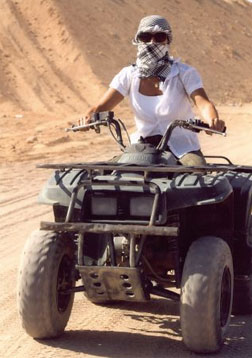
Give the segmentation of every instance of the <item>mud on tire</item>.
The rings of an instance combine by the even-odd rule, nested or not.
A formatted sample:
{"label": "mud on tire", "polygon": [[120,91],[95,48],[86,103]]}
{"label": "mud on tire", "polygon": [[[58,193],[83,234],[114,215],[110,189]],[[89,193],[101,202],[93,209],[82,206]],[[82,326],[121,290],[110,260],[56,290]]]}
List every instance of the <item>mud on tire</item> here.
{"label": "mud on tire", "polygon": [[74,294],[63,295],[58,291],[73,287],[75,283],[73,272],[74,262],[74,246],[72,241],[55,232],[38,230],[32,233],[25,245],[19,271],[18,284],[18,306],[23,326],[27,333],[35,338],[49,338],[59,336],[64,330],[69,318],[73,304]]}

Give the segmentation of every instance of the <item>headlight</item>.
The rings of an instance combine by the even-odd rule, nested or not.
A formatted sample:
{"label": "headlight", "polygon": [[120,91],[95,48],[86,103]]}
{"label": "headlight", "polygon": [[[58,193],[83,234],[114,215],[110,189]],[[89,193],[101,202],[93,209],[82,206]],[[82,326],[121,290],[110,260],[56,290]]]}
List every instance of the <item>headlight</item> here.
{"label": "headlight", "polygon": [[151,215],[153,204],[153,196],[136,196],[138,197],[134,197],[130,198],[130,214],[131,216],[146,217],[150,217]]}
{"label": "headlight", "polygon": [[95,197],[95,196],[91,198],[91,214],[99,216],[100,215],[104,216],[108,216],[117,215],[117,199],[113,197]]}

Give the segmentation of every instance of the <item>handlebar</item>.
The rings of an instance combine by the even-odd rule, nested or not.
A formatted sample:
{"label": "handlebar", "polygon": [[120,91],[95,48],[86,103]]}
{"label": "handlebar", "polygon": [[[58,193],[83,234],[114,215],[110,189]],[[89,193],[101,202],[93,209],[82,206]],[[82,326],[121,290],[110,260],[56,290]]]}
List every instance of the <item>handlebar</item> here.
{"label": "handlebar", "polygon": [[68,128],[65,129],[66,132],[72,131],[74,132],[79,131],[86,128],[94,129],[97,133],[100,133],[100,128],[98,127],[102,125],[107,126],[110,122],[115,121],[114,116],[114,112],[108,111],[105,112],[97,112],[92,115],[90,123],[83,125],[73,125],[72,127]]}
{"label": "handlebar", "polygon": [[97,127],[101,125],[107,125],[107,121],[95,121],[88,124],[82,125],[73,125],[73,126],[69,128],[65,128],[65,131],[68,132],[72,131],[74,132],[81,131],[83,129],[88,128],[93,129],[97,132],[99,133],[101,131],[97,131],[98,128]]}
{"label": "handlebar", "polygon": [[181,127],[190,130],[197,132],[204,131],[225,136],[226,136],[226,129],[225,127],[223,132],[211,129],[208,124],[198,119],[190,119],[186,121],[182,120],[176,120],[170,123],[167,128],[166,131],[157,147],[158,150],[162,151],[166,149],[169,140],[171,136],[172,131],[177,127]]}
{"label": "handlebar", "polygon": [[[114,112],[108,111],[104,112],[97,112],[92,115],[90,123],[83,125],[73,125],[72,127],[64,129],[68,132],[71,131],[75,132],[88,128],[94,129],[98,133],[100,133],[100,126],[107,126],[111,133],[114,138],[123,150],[125,147],[122,137],[121,129],[125,130],[129,139],[128,133],[126,128],[121,120],[114,118]],[[181,127],[185,129],[191,130],[195,132],[205,131],[211,133],[226,136],[226,126],[222,131],[218,131],[210,128],[208,124],[204,122],[199,119],[191,119],[187,120],[175,120],[168,125],[166,131],[156,149],[163,150],[166,148],[172,132],[176,127]],[[115,130],[116,136],[112,133],[111,127]]]}
{"label": "handlebar", "polygon": [[115,119],[114,116],[114,112],[108,111],[104,112],[97,112],[92,115],[91,120],[89,124],[81,125],[78,126],[74,125],[70,128],[65,129],[67,132],[70,131],[76,132],[86,128],[90,128],[95,130],[98,133],[100,133],[100,126],[104,125],[108,127],[110,132],[112,136],[119,145],[123,151],[125,147],[125,146],[123,142],[122,133],[122,129],[126,131],[129,141],[130,141],[128,133],[126,128],[123,123],[120,119]]}
{"label": "handlebar", "polygon": [[200,132],[202,130],[215,134],[220,134],[218,135],[226,136],[226,127],[224,127],[223,131],[218,131],[210,128],[208,124],[204,122],[199,119],[189,119],[189,120],[184,122],[187,124],[181,126],[187,129],[190,129],[196,132]]}

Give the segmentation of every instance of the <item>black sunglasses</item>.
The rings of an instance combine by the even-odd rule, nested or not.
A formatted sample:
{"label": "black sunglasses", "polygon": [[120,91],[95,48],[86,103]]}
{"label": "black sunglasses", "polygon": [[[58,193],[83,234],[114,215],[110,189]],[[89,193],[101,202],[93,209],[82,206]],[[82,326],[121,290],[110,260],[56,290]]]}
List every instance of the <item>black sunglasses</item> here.
{"label": "black sunglasses", "polygon": [[[155,42],[160,43],[165,41],[168,40],[168,37],[166,33],[164,32],[151,33],[149,32],[142,32],[137,36],[137,40],[141,42],[147,43],[150,42],[152,38],[153,38]],[[169,41],[168,42],[169,44]]]}

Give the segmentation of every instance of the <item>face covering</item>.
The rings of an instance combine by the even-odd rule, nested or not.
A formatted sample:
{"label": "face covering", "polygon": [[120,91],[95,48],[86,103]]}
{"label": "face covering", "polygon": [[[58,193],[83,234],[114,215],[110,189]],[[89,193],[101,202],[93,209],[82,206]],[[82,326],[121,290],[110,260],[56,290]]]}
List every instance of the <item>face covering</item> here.
{"label": "face covering", "polygon": [[146,78],[151,76],[155,76],[159,77],[163,82],[170,72],[172,61],[169,56],[169,48],[167,44],[149,43],[139,43],[138,48],[136,64],[140,74],[139,78]]}

